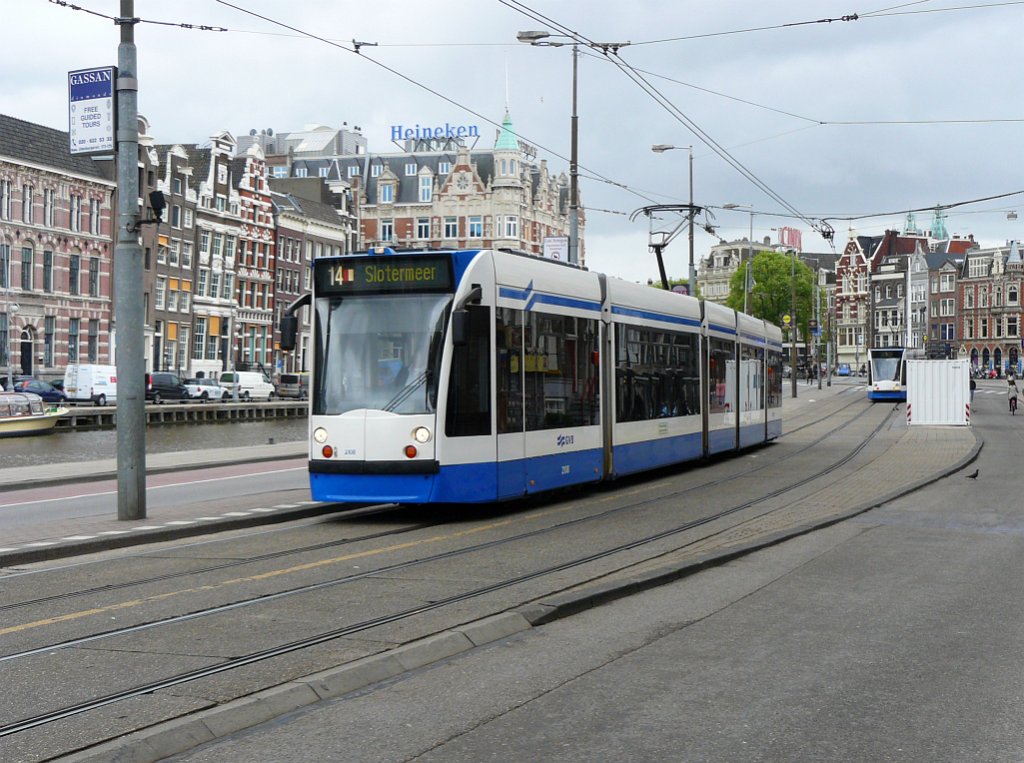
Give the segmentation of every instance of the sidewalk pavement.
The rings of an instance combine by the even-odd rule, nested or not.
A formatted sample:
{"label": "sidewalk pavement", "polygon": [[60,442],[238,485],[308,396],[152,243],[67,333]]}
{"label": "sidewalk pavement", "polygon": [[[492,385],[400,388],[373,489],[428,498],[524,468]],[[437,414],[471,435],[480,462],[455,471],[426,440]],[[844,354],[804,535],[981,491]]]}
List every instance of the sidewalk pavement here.
{"label": "sidewalk pavement", "polygon": [[[34,517],[22,524],[4,520],[0,505],[0,568],[4,567],[186,537],[268,523],[288,521],[322,513],[324,505],[308,500],[216,513],[203,503],[161,508],[142,521],[119,521],[114,513],[96,516],[74,517]],[[896,472],[892,489],[895,496],[961,468],[977,455],[982,443],[970,427],[915,427],[910,431],[901,417],[894,426],[902,426],[904,431],[896,447],[899,454],[896,463],[917,463],[920,468]],[[147,475],[236,464],[306,458],[307,448],[305,440],[262,445],[146,455]],[[117,480],[117,459],[104,460],[0,469],[0,495],[13,490]],[[816,382],[798,381],[796,399],[791,396],[791,384],[787,378],[783,386],[783,417],[794,416],[808,407],[824,404],[836,396],[864,395],[864,384],[851,380],[834,380],[830,387],[824,380],[819,391]]]}

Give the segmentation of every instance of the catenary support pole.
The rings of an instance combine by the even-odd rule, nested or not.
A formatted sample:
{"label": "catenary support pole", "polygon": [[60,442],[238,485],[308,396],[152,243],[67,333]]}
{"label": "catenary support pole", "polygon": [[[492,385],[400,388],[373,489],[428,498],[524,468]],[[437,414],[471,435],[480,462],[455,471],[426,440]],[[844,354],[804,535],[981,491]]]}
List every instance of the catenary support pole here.
{"label": "catenary support pole", "polygon": [[117,234],[114,255],[114,288],[116,339],[115,359],[118,379],[117,410],[117,436],[118,520],[133,520],[146,518],[145,467],[145,394],[143,273],[142,250],[138,237],[139,199],[137,80],[137,56],[134,41],[134,0],[120,0],[117,91],[117,160],[118,194]]}

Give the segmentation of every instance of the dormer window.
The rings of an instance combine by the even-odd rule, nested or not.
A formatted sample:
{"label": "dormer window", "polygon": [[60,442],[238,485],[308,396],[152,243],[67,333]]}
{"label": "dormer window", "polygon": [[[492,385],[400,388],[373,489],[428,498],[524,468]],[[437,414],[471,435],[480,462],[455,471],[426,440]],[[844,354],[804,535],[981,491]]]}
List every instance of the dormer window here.
{"label": "dormer window", "polygon": [[448,161],[441,161],[439,164],[439,174],[449,174],[451,171],[451,163]]}
{"label": "dormer window", "polygon": [[382,204],[390,204],[394,202],[394,185],[391,183],[380,183],[378,190],[378,202]]}
{"label": "dormer window", "polygon": [[419,180],[419,201],[422,203],[428,203],[432,201],[433,178],[429,175],[422,175]]}
{"label": "dormer window", "polygon": [[371,177],[374,178],[378,177],[381,173],[382,169],[382,165],[378,163],[374,163],[371,167]]}
{"label": "dormer window", "polygon": [[417,173],[417,165],[412,162],[405,164],[405,176],[415,176]]}
{"label": "dormer window", "polygon": [[359,176],[359,165],[352,165],[347,168],[347,177],[351,178]]}

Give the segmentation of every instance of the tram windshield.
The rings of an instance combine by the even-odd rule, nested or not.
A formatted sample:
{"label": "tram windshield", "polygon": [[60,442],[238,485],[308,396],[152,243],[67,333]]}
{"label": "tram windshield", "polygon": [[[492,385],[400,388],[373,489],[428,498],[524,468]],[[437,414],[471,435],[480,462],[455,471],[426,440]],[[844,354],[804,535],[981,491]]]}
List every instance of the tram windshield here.
{"label": "tram windshield", "polygon": [[898,381],[900,377],[900,364],[902,356],[902,351],[894,351],[891,353],[877,353],[872,356],[872,365],[873,379],[877,381]]}
{"label": "tram windshield", "polygon": [[391,295],[371,294],[318,298],[315,305],[316,339],[312,411],[316,414],[333,415],[361,409],[371,409],[402,413],[426,413],[435,411],[443,333],[452,298],[450,294],[421,293]]}

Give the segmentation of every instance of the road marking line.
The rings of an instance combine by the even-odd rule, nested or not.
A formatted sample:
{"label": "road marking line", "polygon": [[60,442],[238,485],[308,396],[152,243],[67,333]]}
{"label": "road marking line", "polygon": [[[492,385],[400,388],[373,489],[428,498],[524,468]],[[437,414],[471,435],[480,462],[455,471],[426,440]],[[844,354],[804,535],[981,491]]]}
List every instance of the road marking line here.
{"label": "road marking line", "polygon": [[[93,539],[98,536],[94,535],[79,535],[77,536],[70,536],[60,539],[62,540],[73,541]],[[0,549],[0,551],[11,550],[9,549]]]}
{"label": "road marking line", "polygon": [[195,524],[197,522],[194,520],[178,520],[174,521],[170,521],[164,524],[168,526],[178,526]]}
{"label": "road marking line", "polygon": [[230,516],[235,517],[248,516],[252,513],[248,511],[242,511],[238,512],[226,512],[221,516]]}

